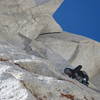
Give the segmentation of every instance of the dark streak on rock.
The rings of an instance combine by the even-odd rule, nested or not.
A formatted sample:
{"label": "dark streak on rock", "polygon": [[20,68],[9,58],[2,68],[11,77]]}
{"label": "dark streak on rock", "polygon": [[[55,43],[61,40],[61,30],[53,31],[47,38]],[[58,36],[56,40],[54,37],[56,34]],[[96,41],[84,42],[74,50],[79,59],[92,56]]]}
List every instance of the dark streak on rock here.
{"label": "dark streak on rock", "polygon": [[4,58],[0,58],[0,61],[10,61],[8,59]]}
{"label": "dark streak on rock", "polygon": [[17,63],[13,63],[16,65],[20,67],[25,70],[28,70],[26,69],[19,64]]}
{"label": "dark streak on rock", "polygon": [[74,100],[74,95],[69,94],[65,94],[61,93],[61,97],[64,97],[71,100]]}
{"label": "dark streak on rock", "polygon": [[44,99],[40,97],[36,94],[34,94],[34,95],[37,100],[42,100]]}
{"label": "dark streak on rock", "polygon": [[20,67],[21,67],[20,64],[16,63],[13,63],[16,65]]}
{"label": "dark streak on rock", "polygon": [[85,100],[89,100],[88,99],[85,95],[84,98]]}
{"label": "dark streak on rock", "polygon": [[47,96],[43,96],[43,98],[47,99]]}
{"label": "dark streak on rock", "polygon": [[31,95],[32,93],[32,91],[28,88],[27,87],[25,83],[21,80],[21,82],[26,89],[30,91]]}

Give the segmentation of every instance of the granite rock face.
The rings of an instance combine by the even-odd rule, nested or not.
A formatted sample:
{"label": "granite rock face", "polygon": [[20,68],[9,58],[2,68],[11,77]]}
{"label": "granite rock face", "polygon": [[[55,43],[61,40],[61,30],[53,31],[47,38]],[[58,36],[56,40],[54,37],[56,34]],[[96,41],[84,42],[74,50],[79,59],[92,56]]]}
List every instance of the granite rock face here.
{"label": "granite rock face", "polygon": [[55,21],[52,17],[53,14],[62,2],[62,0],[0,0],[0,100],[99,100],[100,96],[100,91],[96,90],[96,88],[92,87],[88,87],[81,84],[77,81],[70,78],[64,74],[64,68],[68,67],[73,68],[80,64],[82,64],[85,71],[89,74],[90,78],[92,78],[99,72],[100,68],[100,43],[97,42],[84,37],[65,32],[62,32],[61,28]]}
{"label": "granite rock face", "polygon": [[57,32],[62,31],[61,27],[58,25],[52,17],[52,15],[58,7],[62,0],[9,0],[0,0],[0,31],[1,29],[0,35],[1,33],[0,38],[6,38],[8,40],[12,40],[13,42],[14,43],[19,42],[19,46],[21,40],[19,36],[17,35],[21,34],[29,38],[33,39],[37,38],[37,37],[40,33],[47,32]]}
{"label": "granite rock face", "polygon": [[97,42],[84,37],[83,37],[69,33],[62,32],[62,33],[58,34],[60,33],[50,34],[44,34],[40,35],[38,39],[36,40],[43,42],[41,43],[45,44],[45,46],[50,48],[54,52],[55,52],[60,56],[66,60],[68,65],[70,65],[74,67],[78,65],[83,65],[83,68],[89,75],[91,77],[95,76],[100,69],[100,57],[99,53],[100,49],[100,43]]}

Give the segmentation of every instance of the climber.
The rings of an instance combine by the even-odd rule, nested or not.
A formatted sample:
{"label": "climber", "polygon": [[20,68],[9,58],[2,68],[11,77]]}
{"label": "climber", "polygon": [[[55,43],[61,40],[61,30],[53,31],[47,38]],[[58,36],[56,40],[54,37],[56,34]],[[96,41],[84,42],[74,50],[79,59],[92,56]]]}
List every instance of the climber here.
{"label": "climber", "polygon": [[64,69],[64,73],[68,75],[70,77],[77,80],[81,83],[87,86],[89,85],[89,81],[88,83],[89,79],[89,78],[86,72],[81,70],[82,69],[82,65],[78,65],[75,69],[67,68]]}

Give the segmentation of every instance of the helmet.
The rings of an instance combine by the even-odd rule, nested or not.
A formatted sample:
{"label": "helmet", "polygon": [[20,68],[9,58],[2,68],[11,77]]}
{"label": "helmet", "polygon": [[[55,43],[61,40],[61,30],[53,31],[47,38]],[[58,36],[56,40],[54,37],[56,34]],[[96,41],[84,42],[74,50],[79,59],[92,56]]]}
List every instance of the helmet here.
{"label": "helmet", "polygon": [[64,73],[68,75],[70,78],[72,74],[72,69],[68,68],[65,68],[64,71]]}

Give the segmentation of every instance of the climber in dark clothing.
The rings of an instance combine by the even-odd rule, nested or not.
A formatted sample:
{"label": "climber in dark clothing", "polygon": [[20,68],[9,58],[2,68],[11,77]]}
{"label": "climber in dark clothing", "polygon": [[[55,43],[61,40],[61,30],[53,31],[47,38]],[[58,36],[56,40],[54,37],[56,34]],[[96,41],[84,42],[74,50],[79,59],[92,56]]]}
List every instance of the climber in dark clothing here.
{"label": "climber in dark clothing", "polygon": [[70,77],[77,80],[81,83],[88,86],[89,85],[88,80],[89,82],[89,78],[86,72],[81,70],[82,69],[82,65],[78,65],[75,69],[67,68],[64,69],[64,73],[68,75]]}

